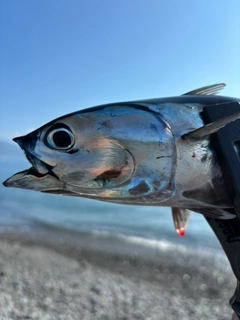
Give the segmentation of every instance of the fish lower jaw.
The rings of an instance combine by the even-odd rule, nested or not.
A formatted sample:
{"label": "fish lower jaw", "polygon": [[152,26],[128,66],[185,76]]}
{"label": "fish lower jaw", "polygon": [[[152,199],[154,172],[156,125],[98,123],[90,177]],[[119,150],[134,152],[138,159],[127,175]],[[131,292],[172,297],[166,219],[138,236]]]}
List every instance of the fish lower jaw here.
{"label": "fish lower jaw", "polygon": [[38,191],[42,191],[46,187],[58,185],[60,184],[59,178],[56,176],[54,172],[50,170],[45,173],[41,173],[36,170],[35,167],[30,167],[29,169],[19,172],[15,174],[5,181],[4,180],[3,185],[6,187],[10,187],[28,189],[32,189]]}
{"label": "fish lower jaw", "polygon": [[6,187],[18,187],[20,180],[25,179],[23,178],[27,179],[27,177],[34,176],[40,178],[45,176],[47,174],[42,174],[38,172],[32,167],[28,169],[17,173],[10,177],[10,178],[3,182],[3,185]]}

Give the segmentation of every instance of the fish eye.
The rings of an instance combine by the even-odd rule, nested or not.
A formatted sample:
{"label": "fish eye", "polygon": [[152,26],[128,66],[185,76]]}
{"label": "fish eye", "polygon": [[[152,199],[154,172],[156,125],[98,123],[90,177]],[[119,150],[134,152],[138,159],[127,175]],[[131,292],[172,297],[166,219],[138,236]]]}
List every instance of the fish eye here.
{"label": "fish eye", "polygon": [[53,129],[49,132],[48,133],[47,137],[47,141],[50,146],[50,147],[61,150],[67,150],[71,148],[74,144],[74,138],[73,134],[70,129],[63,127],[59,128],[51,128]]}

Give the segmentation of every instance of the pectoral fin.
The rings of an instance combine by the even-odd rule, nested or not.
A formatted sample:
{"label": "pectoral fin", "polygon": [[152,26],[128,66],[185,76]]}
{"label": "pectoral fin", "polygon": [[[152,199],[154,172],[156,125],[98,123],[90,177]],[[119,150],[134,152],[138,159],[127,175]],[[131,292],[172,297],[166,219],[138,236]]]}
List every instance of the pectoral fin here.
{"label": "pectoral fin", "polygon": [[[216,132],[228,124],[240,118],[240,103],[238,102],[232,102],[234,103],[238,103],[239,107],[239,111],[232,115],[224,117],[220,119],[208,124],[182,136],[183,139],[200,139],[204,137],[212,134]],[[229,106],[229,103],[226,104]]]}
{"label": "pectoral fin", "polygon": [[172,214],[175,228],[178,234],[182,237],[185,235],[185,232],[187,224],[191,214],[191,211],[187,209],[172,207]]}

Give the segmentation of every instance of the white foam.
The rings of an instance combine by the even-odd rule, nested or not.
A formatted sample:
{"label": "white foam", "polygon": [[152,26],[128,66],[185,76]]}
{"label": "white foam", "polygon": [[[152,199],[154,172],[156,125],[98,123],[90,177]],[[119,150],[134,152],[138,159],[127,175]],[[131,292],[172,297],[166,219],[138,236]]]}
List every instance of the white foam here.
{"label": "white foam", "polygon": [[181,250],[186,251],[187,248],[183,245],[178,245],[166,240],[151,239],[143,238],[145,237],[131,236],[127,236],[123,234],[117,234],[116,237],[126,242],[135,244],[147,247],[150,247],[154,249],[159,249],[162,251],[176,250],[176,247]]}

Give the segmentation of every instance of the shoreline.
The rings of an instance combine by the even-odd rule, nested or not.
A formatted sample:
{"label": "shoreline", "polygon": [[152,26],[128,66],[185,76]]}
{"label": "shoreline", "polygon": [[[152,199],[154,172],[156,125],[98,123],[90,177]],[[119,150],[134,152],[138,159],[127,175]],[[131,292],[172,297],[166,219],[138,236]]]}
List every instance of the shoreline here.
{"label": "shoreline", "polygon": [[136,244],[123,244],[89,235],[81,236],[68,232],[52,231],[39,229],[5,230],[0,230],[0,319],[37,319],[41,320],[54,319],[104,319],[108,320],[133,319],[212,319],[231,319],[231,311],[228,302],[235,289],[235,279],[225,256],[213,257],[210,252],[201,253],[193,250],[182,252],[180,246],[170,250],[165,250],[145,248]]}

